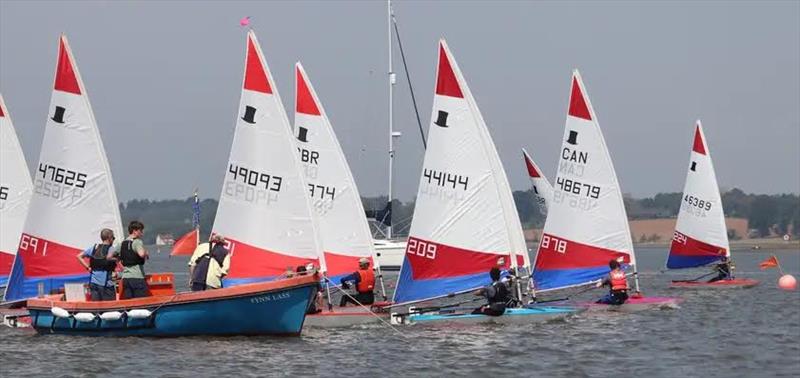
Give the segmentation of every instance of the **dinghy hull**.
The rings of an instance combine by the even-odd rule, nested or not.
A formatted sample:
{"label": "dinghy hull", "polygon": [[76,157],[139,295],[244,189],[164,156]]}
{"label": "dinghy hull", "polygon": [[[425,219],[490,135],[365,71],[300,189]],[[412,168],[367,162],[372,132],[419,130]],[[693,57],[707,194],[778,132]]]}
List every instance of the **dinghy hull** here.
{"label": "dinghy hull", "polygon": [[658,309],[662,309],[677,308],[683,300],[682,298],[670,297],[655,297],[631,296],[623,305],[611,305],[599,303],[583,303],[582,305],[586,307],[588,311],[616,311],[630,313]]}
{"label": "dinghy hull", "polygon": [[325,309],[324,311],[314,314],[307,315],[305,323],[305,327],[320,328],[338,328],[369,324],[381,323],[381,320],[388,322],[390,317],[384,306],[388,306],[391,302],[379,302],[372,305],[367,309],[359,306],[345,307],[334,307],[330,310]]}
{"label": "dinghy hull", "polygon": [[693,289],[697,290],[702,289],[736,289],[751,288],[756,286],[761,282],[753,279],[743,279],[735,278],[737,279],[722,280],[711,282],[685,281],[673,281],[669,287],[673,289]]}
{"label": "dinghy hull", "polygon": [[492,316],[472,314],[470,310],[464,310],[462,309],[449,312],[444,311],[432,313],[416,314],[409,315],[393,314],[392,322],[396,324],[441,324],[449,323],[468,324],[491,323],[505,324],[520,323],[537,323],[560,319],[582,312],[584,309],[571,307],[541,306],[533,306],[524,308],[508,308],[503,316]]}
{"label": "dinghy hull", "polygon": [[[72,302],[43,299],[32,299],[27,302],[33,328],[40,334],[61,334],[95,336],[140,336],[163,337],[202,335],[298,335],[301,331],[310,300],[317,290],[319,277],[314,275],[269,282],[249,284],[222,289],[103,302]],[[113,315],[115,311],[125,314],[115,319],[103,320]]]}

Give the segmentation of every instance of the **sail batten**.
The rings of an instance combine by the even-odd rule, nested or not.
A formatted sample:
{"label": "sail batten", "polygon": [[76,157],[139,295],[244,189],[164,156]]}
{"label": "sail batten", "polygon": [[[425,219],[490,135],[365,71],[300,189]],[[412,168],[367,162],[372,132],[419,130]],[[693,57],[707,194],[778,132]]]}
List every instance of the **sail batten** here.
{"label": "sail batten", "polygon": [[439,59],[432,115],[420,184],[405,255],[394,300],[403,303],[430,299],[450,294],[463,292],[490,283],[488,272],[492,267],[508,268],[528,264],[524,238],[508,181],[486,125],[465,80],[446,43],[442,40],[439,46]]}
{"label": "sail batten", "polygon": [[112,229],[118,237],[123,235],[117,200],[110,168],[85,87],[66,37],[62,35],[59,41],[59,49],[50,108],[38,164],[34,169],[33,194],[4,299],[13,300],[36,296],[42,289],[46,293],[61,288],[67,281],[85,282],[87,275],[85,268],[74,258],[81,250],[96,242],[103,227]]}

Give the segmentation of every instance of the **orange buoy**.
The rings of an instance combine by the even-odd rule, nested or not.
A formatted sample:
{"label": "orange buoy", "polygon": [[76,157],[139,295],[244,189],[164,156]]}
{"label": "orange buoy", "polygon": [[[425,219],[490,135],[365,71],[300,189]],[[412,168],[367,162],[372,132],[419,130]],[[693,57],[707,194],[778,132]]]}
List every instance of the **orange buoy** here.
{"label": "orange buoy", "polygon": [[786,275],[781,276],[779,280],[778,281],[778,285],[781,289],[788,290],[795,290],[797,287],[797,282],[794,276],[793,276],[789,274],[784,274]]}

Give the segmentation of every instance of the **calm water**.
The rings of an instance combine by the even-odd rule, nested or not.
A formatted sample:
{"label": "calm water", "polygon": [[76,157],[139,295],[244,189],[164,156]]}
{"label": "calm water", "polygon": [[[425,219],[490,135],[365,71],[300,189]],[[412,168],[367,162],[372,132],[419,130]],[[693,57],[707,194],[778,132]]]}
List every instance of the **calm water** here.
{"label": "calm water", "polygon": [[[0,376],[90,376],[94,375],[193,376],[256,376],[279,375],[365,376],[390,375],[428,376],[445,374],[467,376],[559,376],[742,377],[798,376],[800,368],[800,291],[787,292],[776,289],[777,271],[758,271],[757,266],[769,253],[742,251],[734,254],[738,275],[762,280],[761,286],[746,290],[692,292],[663,289],[671,279],[700,275],[703,271],[659,273],[666,250],[639,248],[637,256],[641,266],[643,290],[648,295],[680,295],[686,299],[679,309],[657,310],[635,314],[605,313],[582,314],[567,320],[535,325],[479,325],[473,326],[403,327],[401,336],[382,325],[332,330],[306,329],[299,338],[256,337],[147,339],[143,338],[94,338],[34,335],[30,330],[0,328]],[[185,258],[169,260],[164,254],[152,258],[150,271],[165,270],[184,272]],[[786,271],[800,277],[800,253],[792,251],[776,253]],[[185,274],[175,277],[185,282]],[[602,294],[597,290],[586,297]]]}

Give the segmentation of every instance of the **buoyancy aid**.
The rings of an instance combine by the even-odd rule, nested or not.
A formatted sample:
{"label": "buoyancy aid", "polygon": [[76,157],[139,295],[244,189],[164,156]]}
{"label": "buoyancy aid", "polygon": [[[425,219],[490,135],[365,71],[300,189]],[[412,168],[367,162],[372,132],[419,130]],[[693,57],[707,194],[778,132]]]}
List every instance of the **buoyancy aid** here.
{"label": "buoyancy aid", "polygon": [[116,261],[114,260],[107,259],[107,255],[110,247],[110,245],[104,244],[98,244],[100,245],[95,245],[90,258],[90,267],[92,271],[113,271],[116,266]]}
{"label": "buoyancy aid", "polygon": [[500,303],[507,304],[510,300],[510,292],[506,284],[501,281],[496,281],[491,285],[495,288],[493,296],[488,298],[489,304],[496,303]]}
{"label": "buoyancy aid", "polygon": [[368,269],[359,269],[357,272],[360,278],[358,283],[355,289],[360,293],[366,293],[373,292],[375,284],[375,277],[374,273],[372,269],[366,268]]}
{"label": "buoyancy aid", "polygon": [[145,259],[139,255],[136,251],[133,250],[132,246],[133,240],[124,240],[121,244],[120,248],[120,252],[121,262],[123,266],[128,267],[139,265],[143,265],[145,263]]}
{"label": "buoyancy aid", "polygon": [[628,290],[628,285],[626,277],[625,272],[620,269],[610,271],[610,285],[612,291],[619,290]]}

